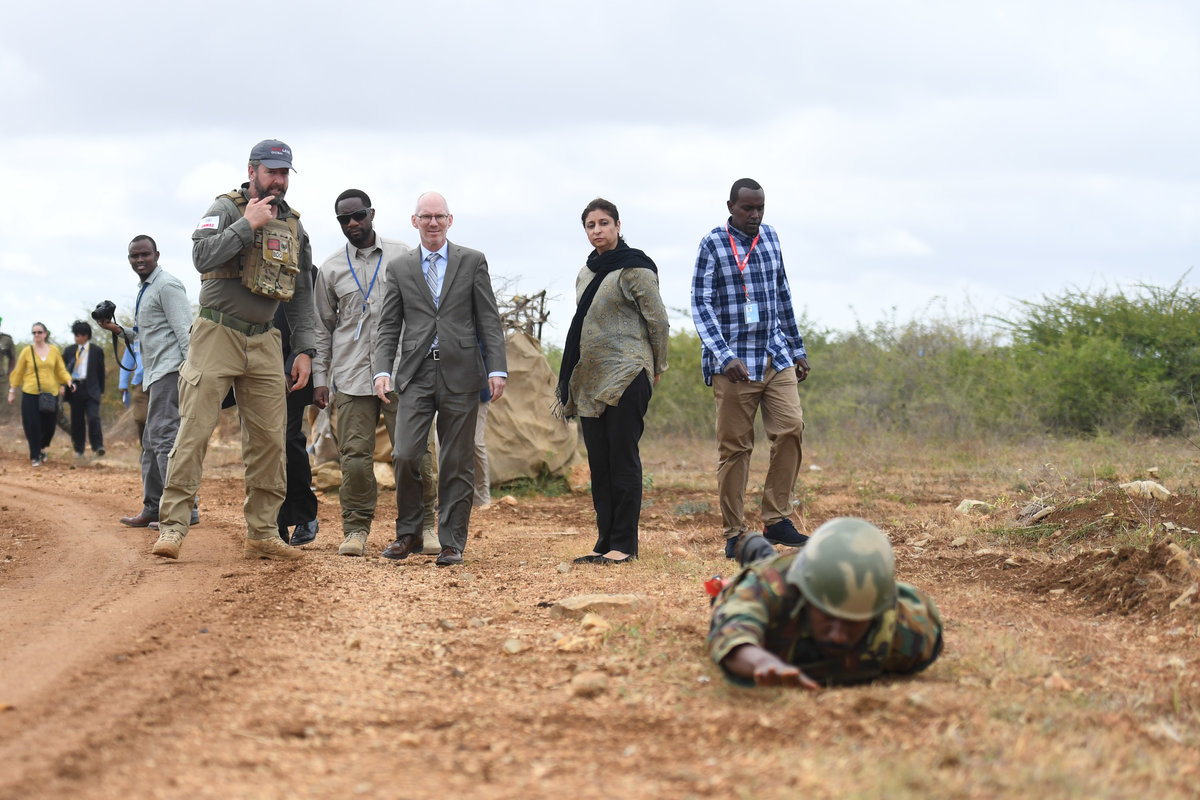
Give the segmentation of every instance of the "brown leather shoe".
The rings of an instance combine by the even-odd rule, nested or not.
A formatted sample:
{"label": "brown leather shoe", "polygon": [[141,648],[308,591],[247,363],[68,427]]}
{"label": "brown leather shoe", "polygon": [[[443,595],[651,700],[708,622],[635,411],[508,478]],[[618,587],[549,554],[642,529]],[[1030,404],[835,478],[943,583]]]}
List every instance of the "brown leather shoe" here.
{"label": "brown leather shoe", "polygon": [[385,548],[381,553],[381,557],[393,560],[400,560],[406,558],[409,554],[420,551],[423,543],[421,533],[415,534],[405,534],[399,537]]}
{"label": "brown leather shoe", "polygon": [[462,551],[452,547],[446,547],[442,549],[435,562],[437,566],[461,565],[463,562]]}
{"label": "brown leather shoe", "polygon": [[153,522],[157,522],[157,515],[149,515],[144,510],[135,516],[128,516],[119,518],[120,523],[129,527],[142,528],[147,527]]}

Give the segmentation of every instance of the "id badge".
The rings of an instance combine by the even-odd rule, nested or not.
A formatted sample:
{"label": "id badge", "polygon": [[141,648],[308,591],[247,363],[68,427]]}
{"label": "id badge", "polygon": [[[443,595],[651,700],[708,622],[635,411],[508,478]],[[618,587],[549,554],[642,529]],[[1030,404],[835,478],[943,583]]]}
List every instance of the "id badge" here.
{"label": "id badge", "polygon": [[369,305],[364,303],[362,307],[362,313],[354,334],[353,340],[358,341],[360,337],[364,323],[369,315]]}
{"label": "id badge", "polygon": [[759,321],[759,312],[757,303],[753,302],[746,302],[744,305],[745,324],[757,324]]}

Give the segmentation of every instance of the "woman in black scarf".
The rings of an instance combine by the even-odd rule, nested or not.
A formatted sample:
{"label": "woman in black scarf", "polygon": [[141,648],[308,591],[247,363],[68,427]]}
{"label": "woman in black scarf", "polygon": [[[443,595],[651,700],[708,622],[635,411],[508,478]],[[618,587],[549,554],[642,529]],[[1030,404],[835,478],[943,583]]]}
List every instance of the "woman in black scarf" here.
{"label": "woman in black scarf", "polygon": [[643,420],[653,387],[667,367],[668,320],[659,291],[656,264],[641,251],[629,247],[621,236],[619,213],[612,202],[598,198],[587,205],[580,218],[593,250],[576,281],[577,306],[565,345],[557,392],[566,417],[580,416],[589,461],[593,501],[600,533],[592,552],[574,560],[578,563],[627,563],[638,557],[638,530],[642,490],[642,470],[638,445],[644,427]]}

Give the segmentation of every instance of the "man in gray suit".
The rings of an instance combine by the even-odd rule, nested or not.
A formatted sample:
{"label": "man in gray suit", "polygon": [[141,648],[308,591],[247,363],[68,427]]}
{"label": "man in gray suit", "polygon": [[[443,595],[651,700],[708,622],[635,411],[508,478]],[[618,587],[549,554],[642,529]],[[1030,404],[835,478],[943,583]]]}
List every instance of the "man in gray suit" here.
{"label": "man in gray suit", "polygon": [[[396,374],[397,407],[394,456],[397,502],[396,539],[380,555],[396,561],[422,549],[422,487],[420,464],[435,413],[440,444],[438,537],[442,549],[435,562],[439,566],[462,564],[474,489],[474,436],[480,390],[487,384],[494,402],[503,394],[507,375],[503,332],[484,253],[448,242],[446,235],[454,220],[443,197],[433,191],[420,195],[411,223],[420,233],[420,246],[390,261],[387,268],[388,288],[378,326],[374,364],[392,364],[403,332],[400,359]],[[391,376],[383,371],[374,377],[375,394],[386,404],[392,387]]]}

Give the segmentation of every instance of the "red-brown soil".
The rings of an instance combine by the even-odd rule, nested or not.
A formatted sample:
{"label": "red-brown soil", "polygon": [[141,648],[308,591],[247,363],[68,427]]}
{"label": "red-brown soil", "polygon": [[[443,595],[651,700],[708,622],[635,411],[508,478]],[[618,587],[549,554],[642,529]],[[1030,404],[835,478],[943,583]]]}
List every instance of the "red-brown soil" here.
{"label": "red-brown soil", "polygon": [[[722,557],[709,445],[646,442],[643,454],[654,484],[646,490],[641,561],[622,567],[562,566],[590,548],[593,521],[588,496],[523,497],[475,515],[464,567],[439,570],[424,556],[396,564],[377,559],[394,515],[394,500],[383,496],[367,559],[340,558],[337,498],[322,498],[319,537],[298,564],[242,560],[241,486],[236,448],[218,443],[210,452],[202,497],[202,522],[186,539],[179,562],[150,556],[151,532],[120,527],[116,517],[137,511],[140,495],[133,448],[114,443],[108,458],[73,467],[60,448],[49,466],[33,471],[21,453],[19,427],[0,431],[0,698],[0,798],[571,797],[577,798],[802,797],[1194,796],[1200,781],[1200,601],[1193,596],[1171,607],[1197,578],[1171,554],[1161,529],[1148,549],[1113,539],[1118,529],[1093,526],[1121,497],[1080,494],[1081,503],[1025,537],[1015,502],[985,517],[963,517],[952,510],[964,496],[993,498],[1012,489],[994,477],[948,467],[921,477],[877,459],[872,469],[828,466],[802,478],[806,529],[836,514],[866,515],[885,528],[895,544],[900,577],[931,592],[947,621],[945,654],[930,670],[914,678],[817,693],[730,688],[706,657],[707,602],[701,583],[732,568]],[[649,603],[592,636],[548,609],[558,598],[587,593],[636,593]],[[572,689],[581,673],[604,684],[591,696]],[[1177,515],[1178,526],[1200,528],[1193,510]]]}

